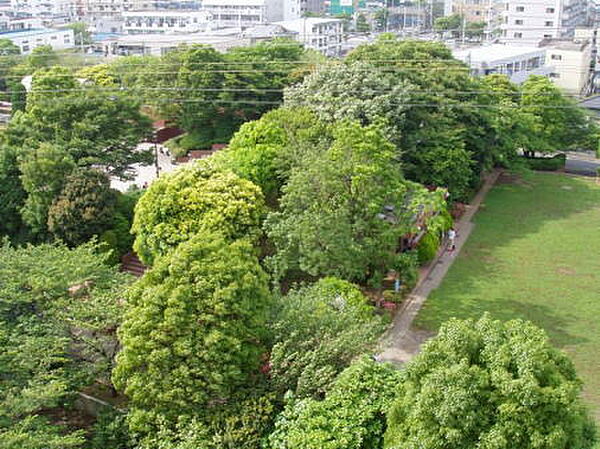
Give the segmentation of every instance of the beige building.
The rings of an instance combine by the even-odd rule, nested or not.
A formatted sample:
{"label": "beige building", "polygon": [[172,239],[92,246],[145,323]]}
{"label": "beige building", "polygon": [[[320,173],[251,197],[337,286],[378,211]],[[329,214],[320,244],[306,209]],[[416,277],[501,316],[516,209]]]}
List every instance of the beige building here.
{"label": "beige building", "polygon": [[551,70],[549,76],[552,81],[566,92],[575,95],[585,96],[589,94],[592,87],[593,75],[592,63],[593,65],[593,57],[592,46],[589,40],[569,40],[547,39],[540,43],[541,47],[546,49],[546,64]]}
{"label": "beige building", "polygon": [[493,0],[444,0],[444,15],[447,16],[457,14],[464,16],[467,22],[484,22],[488,23],[492,22],[494,17],[498,13],[497,3]]}

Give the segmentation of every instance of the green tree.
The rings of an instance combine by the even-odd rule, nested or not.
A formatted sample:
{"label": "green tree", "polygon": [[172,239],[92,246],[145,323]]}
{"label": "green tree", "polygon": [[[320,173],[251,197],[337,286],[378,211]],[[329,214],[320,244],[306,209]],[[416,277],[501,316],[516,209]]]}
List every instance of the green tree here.
{"label": "green tree", "polygon": [[234,239],[245,237],[255,239],[259,236],[261,220],[264,213],[264,200],[259,188],[250,182],[240,178],[231,172],[219,170],[208,160],[203,160],[170,174],[165,174],[153,183],[139,201],[136,207],[132,231],[135,235],[134,249],[145,264],[152,264],[156,257],[165,254],[203,229],[221,232],[226,239]]}
{"label": "green tree", "polygon": [[136,146],[151,133],[151,120],[141,113],[139,104],[129,96],[120,94],[110,94],[105,91],[93,89],[86,89],[79,86],[75,92],[39,92],[30,94],[26,113],[17,113],[12,119],[6,132],[6,141],[16,147],[34,147],[42,143],[51,143],[65,148],[78,166],[88,168],[98,168],[112,176],[130,179],[133,164],[148,164],[153,161],[152,150],[139,151]]}
{"label": "green tree", "polygon": [[27,195],[20,180],[21,173],[19,168],[17,151],[7,146],[0,146],[0,216],[3,218],[0,221],[0,236],[4,236],[15,237],[23,231],[23,224],[20,211],[24,204]]}
{"label": "green tree", "polygon": [[367,299],[355,285],[335,278],[325,278],[312,285],[295,289],[279,300],[273,326],[274,344],[271,353],[271,375],[273,386],[282,393],[292,391],[297,398],[312,397],[321,397],[331,386],[338,374],[346,368],[355,357],[374,350],[386,324],[381,316],[375,314]]}
{"label": "green tree", "polygon": [[66,27],[74,31],[75,44],[76,46],[89,45],[93,43],[92,37],[91,33],[87,30],[87,24],[83,22],[75,22],[70,24]]}
{"label": "green tree", "polygon": [[437,337],[427,343],[420,354],[407,366],[405,381],[398,385],[398,395],[388,416],[388,428],[385,439],[385,448],[456,449],[465,448],[515,448],[530,449],[543,447],[548,449],[589,448],[593,446],[593,424],[583,408],[580,398],[581,383],[570,360],[561,352],[551,347],[544,332],[530,323],[517,320],[504,323],[485,316],[478,321],[453,319],[442,326]]}
{"label": "green tree", "polygon": [[67,68],[57,66],[49,68],[41,68],[34,73],[32,77],[31,91],[27,95],[27,111],[33,111],[36,109],[43,109],[46,103],[59,101],[60,98],[69,96],[73,91],[81,88],[77,80],[74,76]]}
{"label": "green tree", "polygon": [[26,200],[21,210],[22,218],[36,236],[43,238],[47,236],[48,228],[48,213],[51,206],[62,190],[66,179],[73,169],[75,164],[69,154],[61,148],[47,144],[43,144],[38,148],[29,152],[20,162],[21,180],[23,188],[27,194]]}
{"label": "green tree", "polygon": [[94,170],[83,171],[79,170],[74,172],[66,178],[64,186],[60,194],[53,202],[48,213],[48,229],[56,237],[73,246],[86,242],[94,235],[99,235],[111,226],[115,212],[116,194],[110,187],[110,181],[105,174]]}
{"label": "green tree", "polygon": [[9,39],[0,39],[0,56],[9,56],[20,55],[21,53],[20,48],[16,45]]}
{"label": "green tree", "polygon": [[74,393],[95,379],[108,379],[110,365],[102,356],[104,346],[115,345],[114,329],[119,325],[121,308],[117,300],[119,292],[127,283],[128,277],[107,266],[94,245],[87,245],[71,250],[63,246],[45,245],[14,248],[4,244],[0,250],[0,348],[0,448],[59,449],[78,447],[83,443],[83,431],[72,432],[59,422],[53,421],[49,412],[70,403]]}
{"label": "green tree", "polygon": [[361,33],[368,32],[372,29],[371,28],[364,14],[360,13],[357,17],[356,22],[356,31]]}
{"label": "green tree", "polygon": [[402,379],[402,374],[389,364],[379,364],[365,357],[358,360],[341,373],[323,400],[308,399],[300,400],[292,399],[282,414],[278,417],[275,430],[269,438],[271,449],[376,449],[381,448],[386,427],[385,417],[395,396],[397,385]]}
{"label": "green tree", "polygon": [[465,29],[465,33],[468,38],[474,38],[481,39],[484,34],[486,26],[486,22],[482,21],[476,22],[467,22]]}
{"label": "green tree", "polygon": [[434,30],[440,33],[449,32],[455,37],[460,36],[460,31],[463,25],[464,20],[462,16],[458,14],[453,14],[453,15],[442,17],[435,19],[434,26]]}
{"label": "green tree", "polygon": [[[289,271],[299,270],[312,276],[335,276],[355,281],[377,280],[392,266],[399,238],[407,231],[401,218],[407,188],[395,158],[395,148],[376,126],[362,127],[356,123],[340,123],[333,130],[334,142],[328,150],[306,157],[293,172],[281,198],[281,210],[270,214],[267,224],[268,233],[278,251],[272,260],[277,276],[283,276]],[[398,216],[389,222],[385,217],[386,208],[392,208]]]}
{"label": "green tree", "polygon": [[213,406],[230,397],[237,387],[248,382],[253,375],[257,375],[266,333],[266,321],[270,300],[267,277],[259,265],[252,245],[246,239],[228,243],[221,235],[199,232],[169,255],[158,260],[153,268],[133,288],[128,298],[125,320],[118,333],[123,346],[114,375],[115,382],[130,398],[129,424],[132,430],[149,435],[161,421],[172,427],[179,421],[208,414]]}
{"label": "green tree", "polygon": [[531,114],[534,118],[529,132],[534,135],[536,147],[525,148],[527,154],[532,155],[536,152],[547,152],[562,151],[570,149],[595,149],[590,147],[590,135],[596,135],[598,131],[596,126],[589,118],[581,107],[577,106],[575,102],[567,98],[548,78],[541,76],[531,76],[522,86],[521,106],[525,112]]}
{"label": "green tree", "polygon": [[237,47],[230,50],[225,54],[225,59],[228,63],[227,68],[232,71],[225,74],[225,88],[230,90],[224,92],[222,96],[223,100],[235,102],[229,106],[231,113],[237,117],[238,123],[259,118],[267,111],[276,107],[283,102],[283,96],[281,90],[291,84],[293,75],[304,65],[304,50],[301,44],[289,38],[277,38],[272,41],[264,42],[249,47]]}
{"label": "green tree", "polygon": [[214,157],[219,164],[260,187],[269,205],[276,205],[278,199],[281,194],[281,188],[287,182],[292,167],[297,165],[303,158],[307,154],[327,141],[329,134],[326,125],[318,120],[315,115],[306,109],[280,108],[265,114],[258,120],[245,123],[233,137],[230,142],[227,149],[217,153]]}
{"label": "green tree", "polygon": [[389,9],[385,8],[381,8],[375,11],[374,19],[376,26],[377,31],[386,31],[388,26],[389,15],[390,15]]}
{"label": "green tree", "polygon": [[27,57],[26,63],[30,71],[34,71],[41,68],[47,68],[53,66],[58,65],[59,61],[59,57],[55,52],[50,45],[43,45],[35,47]]}

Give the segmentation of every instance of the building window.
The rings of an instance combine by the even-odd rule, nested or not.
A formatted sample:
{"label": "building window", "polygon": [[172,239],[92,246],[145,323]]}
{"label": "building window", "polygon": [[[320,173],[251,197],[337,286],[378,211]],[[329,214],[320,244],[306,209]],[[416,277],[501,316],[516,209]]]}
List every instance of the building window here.
{"label": "building window", "polygon": [[525,7],[523,6],[517,6],[516,9],[517,12],[523,12],[525,11]]}
{"label": "building window", "polygon": [[515,20],[515,25],[523,25],[523,20],[522,20],[518,19],[520,20]]}
{"label": "building window", "polygon": [[560,78],[560,74],[558,73],[550,73],[549,76],[550,78],[554,78],[555,79]]}
{"label": "building window", "polygon": [[554,54],[552,54],[551,57],[552,60],[562,60],[562,55]]}
{"label": "building window", "polygon": [[519,32],[515,32],[514,34],[514,38],[522,38],[523,36],[523,34]]}
{"label": "building window", "polygon": [[545,34],[543,35],[544,39],[551,39],[553,36],[550,34]]}
{"label": "building window", "polygon": [[545,21],[545,27],[552,27],[553,25],[553,21]]}
{"label": "building window", "polygon": [[22,48],[22,51],[25,52],[29,51],[29,47],[28,45],[24,45]]}
{"label": "building window", "polygon": [[546,13],[553,14],[555,12],[555,8],[546,8]]}

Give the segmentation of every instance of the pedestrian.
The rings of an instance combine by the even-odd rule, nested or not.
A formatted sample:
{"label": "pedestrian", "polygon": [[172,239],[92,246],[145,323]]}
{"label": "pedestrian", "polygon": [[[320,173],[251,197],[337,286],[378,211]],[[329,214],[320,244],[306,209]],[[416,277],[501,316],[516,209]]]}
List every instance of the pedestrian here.
{"label": "pedestrian", "polygon": [[452,227],[448,232],[449,247],[449,251],[452,252],[454,251],[456,247],[455,243],[456,235],[456,230]]}

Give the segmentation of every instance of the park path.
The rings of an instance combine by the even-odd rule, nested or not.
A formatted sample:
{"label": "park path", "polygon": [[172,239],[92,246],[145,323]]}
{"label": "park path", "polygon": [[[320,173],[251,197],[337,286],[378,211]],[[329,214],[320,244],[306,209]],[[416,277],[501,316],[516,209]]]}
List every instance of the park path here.
{"label": "park path", "polygon": [[422,343],[432,336],[428,332],[412,329],[412,323],[432,290],[438,287],[469,236],[474,226],[472,220],[488,192],[496,182],[502,170],[495,170],[486,176],[483,186],[467,207],[465,212],[459,221],[454,224],[457,232],[455,252],[448,252],[443,244],[435,259],[421,270],[419,282],[405,301],[397,313],[391,327],[383,338],[383,352],[378,356],[378,360],[391,362],[397,364],[404,364],[417,354]]}

